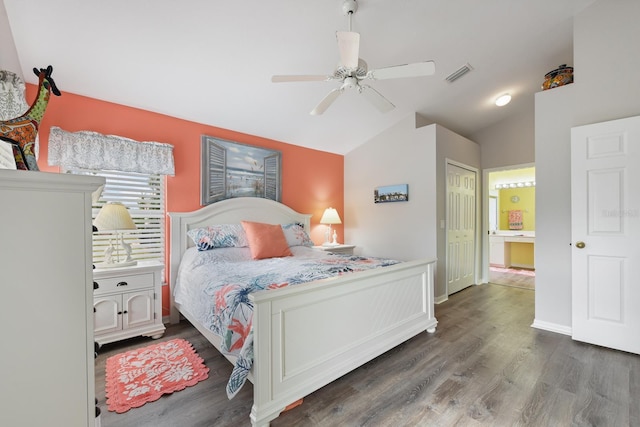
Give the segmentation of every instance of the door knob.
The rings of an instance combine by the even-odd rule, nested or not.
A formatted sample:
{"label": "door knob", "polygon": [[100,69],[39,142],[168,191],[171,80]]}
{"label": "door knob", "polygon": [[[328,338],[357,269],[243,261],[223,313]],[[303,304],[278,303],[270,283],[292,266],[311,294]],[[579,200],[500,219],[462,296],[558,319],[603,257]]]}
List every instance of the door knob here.
{"label": "door knob", "polygon": [[586,246],[584,242],[580,241],[578,241],[575,246],[580,249],[585,248],[585,246]]}

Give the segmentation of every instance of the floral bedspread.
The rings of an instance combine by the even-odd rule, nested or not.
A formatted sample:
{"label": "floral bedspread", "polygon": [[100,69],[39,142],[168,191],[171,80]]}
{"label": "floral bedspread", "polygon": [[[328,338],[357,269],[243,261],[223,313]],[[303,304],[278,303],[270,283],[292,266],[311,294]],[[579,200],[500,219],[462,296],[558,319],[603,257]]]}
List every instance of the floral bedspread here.
{"label": "floral bedspread", "polygon": [[279,288],[350,273],[396,264],[398,261],[380,258],[366,258],[358,256],[333,255],[306,247],[298,246],[291,248],[294,257],[275,258],[253,261],[248,248],[226,248],[207,251],[196,251],[194,247],[186,252],[181,264],[175,291],[175,300],[184,307],[206,327],[222,339],[222,351],[237,356],[237,361],[227,385],[227,394],[231,400],[244,384],[253,362],[253,345],[252,322],[253,306],[248,296],[251,292]]}

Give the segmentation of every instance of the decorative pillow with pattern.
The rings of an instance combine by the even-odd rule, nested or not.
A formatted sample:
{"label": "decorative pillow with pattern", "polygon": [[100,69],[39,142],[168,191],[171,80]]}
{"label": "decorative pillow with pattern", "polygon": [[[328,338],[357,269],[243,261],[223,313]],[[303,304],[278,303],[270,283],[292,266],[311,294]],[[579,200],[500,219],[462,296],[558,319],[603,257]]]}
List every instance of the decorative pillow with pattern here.
{"label": "decorative pillow with pattern", "polygon": [[239,224],[221,224],[219,225],[212,225],[205,228],[199,228],[190,230],[186,233],[193,241],[200,252],[217,248],[240,247],[248,247],[249,245],[244,228]]}
{"label": "decorative pillow with pattern", "polygon": [[300,224],[294,223],[289,224],[283,224],[282,227],[287,242],[290,247],[297,246],[305,246],[310,247],[315,246],[313,242],[310,238],[308,234]]}

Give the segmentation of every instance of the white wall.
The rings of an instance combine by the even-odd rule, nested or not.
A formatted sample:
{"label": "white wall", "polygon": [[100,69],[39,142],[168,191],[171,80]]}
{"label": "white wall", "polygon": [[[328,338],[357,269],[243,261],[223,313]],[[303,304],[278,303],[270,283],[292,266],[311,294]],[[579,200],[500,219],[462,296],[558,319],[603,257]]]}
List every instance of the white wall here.
{"label": "white wall", "polygon": [[2,54],[0,57],[0,69],[14,72],[24,80],[21,69],[11,31],[10,30],[7,14],[3,0],[0,0],[0,51]]}
{"label": "white wall", "polygon": [[[439,125],[433,125],[436,129],[437,155],[436,167],[437,195],[437,255],[438,259],[436,273],[436,284],[434,293],[437,301],[444,301],[448,296],[446,281],[446,230],[439,225],[446,220],[446,164],[448,159],[478,169],[477,182],[478,187],[476,202],[476,219],[476,253],[480,255],[481,241],[481,221],[482,177],[480,171],[480,146],[474,142],[455,133]],[[480,274],[480,256],[476,265],[476,272]]]}
{"label": "white wall", "polygon": [[575,114],[574,125],[580,125],[627,117],[640,114],[640,24],[640,0],[599,0],[580,14],[574,24],[574,43],[576,98],[574,109]]}
{"label": "white wall", "polygon": [[[436,258],[435,235],[435,128],[415,129],[415,117],[411,115],[346,155],[344,159],[344,189],[345,242],[356,245],[355,253],[360,254],[387,257],[402,260],[422,258]],[[409,202],[374,203],[374,189],[380,185],[409,184]]]}
{"label": "white wall", "polygon": [[481,163],[483,169],[488,169],[506,166],[533,163],[535,159],[534,146],[534,97],[527,104],[527,109],[516,115],[512,116],[473,134],[470,139],[481,145]]}
{"label": "white wall", "polygon": [[[480,167],[480,149],[477,144],[437,124],[416,128],[416,116],[412,115],[345,155],[345,242],[357,245],[356,254],[388,257],[401,260],[408,260],[420,258],[437,258],[435,295],[438,300],[446,299],[445,264],[445,230],[439,228],[440,220],[445,220],[445,167],[447,158],[476,168]],[[409,184],[409,201],[377,204],[373,202],[374,188],[380,185]]]}
{"label": "white wall", "polygon": [[[501,121],[472,134],[471,139],[481,145],[481,164],[484,171],[483,178],[488,178],[488,170],[518,165],[534,164],[535,159],[534,116],[535,99],[532,95],[531,100],[527,102],[524,110]],[[489,273],[489,238],[488,234],[481,234],[481,249],[484,261],[481,261],[480,269],[482,276],[478,282],[488,283]],[[488,206],[483,206],[487,203],[491,189],[487,189],[488,183],[484,181],[482,187],[483,219],[480,226],[488,225]]]}
{"label": "white wall", "polygon": [[571,211],[569,200],[570,188],[570,128],[574,126],[640,115],[640,56],[638,52],[640,4],[637,0],[599,0],[580,13],[574,20],[574,84],[536,94],[536,107],[535,140],[537,197],[536,202],[536,301],[534,326],[569,333],[571,329],[571,251],[570,247]]}
{"label": "white wall", "polygon": [[534,247],[536,268],[535,291],[535,315],[534,326],[564,333],[570,333],[571,317],[571,213],[570,196],[571,192],[570,179],[570,128],[572,120],[576,84],[572,84],[536,94],[535,123],[536,141],[535,145],[536,165],[536,242]]}

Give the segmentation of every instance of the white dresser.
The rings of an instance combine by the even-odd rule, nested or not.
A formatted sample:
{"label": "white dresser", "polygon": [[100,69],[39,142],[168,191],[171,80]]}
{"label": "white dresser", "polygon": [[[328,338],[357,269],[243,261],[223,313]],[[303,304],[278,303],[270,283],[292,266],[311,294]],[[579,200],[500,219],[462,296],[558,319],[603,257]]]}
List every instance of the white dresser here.
{"label": "white dresser", "polygon": [[0,280],[3,298],[0,320],[2,327],[2,349],[0,356],[0,426],[49,426],[84,427],[95,424],[95,407],[93,317],[91,193],[104,182],[103,178],[28,171],[0,170]]}

